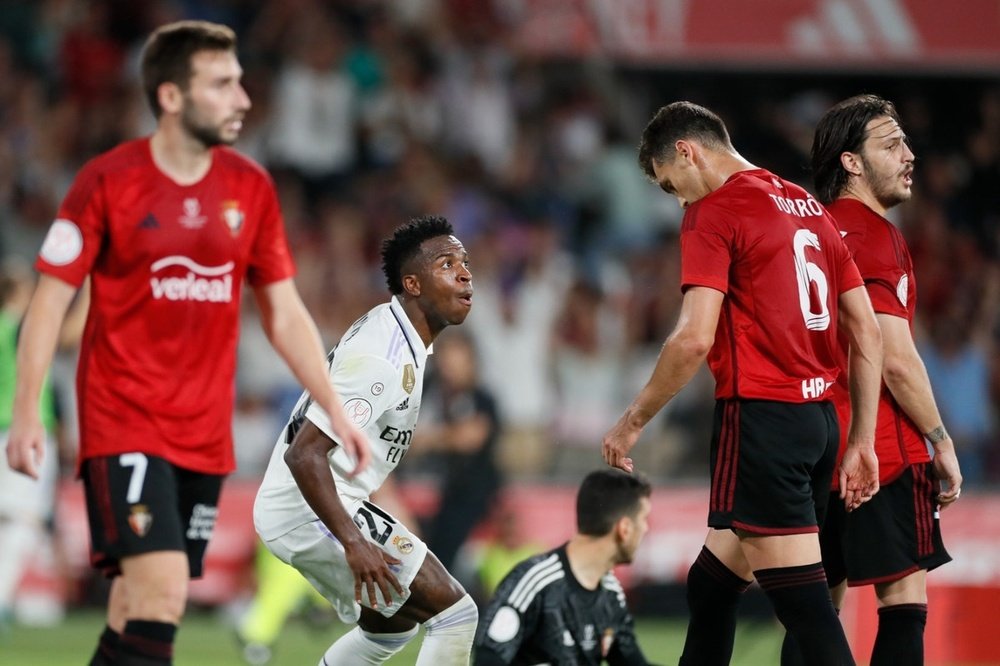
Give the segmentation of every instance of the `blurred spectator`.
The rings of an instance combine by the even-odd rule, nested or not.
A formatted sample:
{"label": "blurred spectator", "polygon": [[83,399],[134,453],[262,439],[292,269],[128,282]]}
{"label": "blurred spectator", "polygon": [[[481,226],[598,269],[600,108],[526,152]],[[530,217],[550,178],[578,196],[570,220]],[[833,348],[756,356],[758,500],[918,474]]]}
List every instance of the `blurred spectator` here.
{"label": "blurred spectator", "polygon": [[444,470],[438,510],[427,526],[426,542],[447,570],[451,571],[456,555],[474,528],[488,512],[501,486],[502,479],[494,458],[501,425],[494,398],[480,383],[475,349],[471,340],[463,333],[452,332],[440,336],[435,342],[432,364],[436,380],[428,386],[423,405],[425,418],[430,417],[414,434],[414,449],[424,451],[432,451],[440,455],[440,467]]}

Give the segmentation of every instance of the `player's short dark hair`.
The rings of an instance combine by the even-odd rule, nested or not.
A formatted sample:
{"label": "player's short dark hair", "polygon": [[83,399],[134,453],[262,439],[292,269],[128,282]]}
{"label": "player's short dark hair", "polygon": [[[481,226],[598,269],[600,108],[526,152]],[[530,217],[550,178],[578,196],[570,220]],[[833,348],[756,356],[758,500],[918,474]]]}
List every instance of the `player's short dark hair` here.
{"label": "player's short dark hair", "polygon": [[192,55],[202,51],[236,51],[237,38],[234,31],[224,25],[198,20],[183,20],[164,25],[156,29],[148,38],[143,48],[141,59],[141,76],[144,93],[155,117],[159,118],[163,111],[159,104],[157,90],[162,83],[175,83],[185,92],[188,88],[192,74]]}
{"label": "player's short dark hair", "polygon": [[638,163],[647,177],[654,181],[653,160],[661,164],[674,159],[676,141],[683,139],[694,139],[711,148],[733,150],[731,140],[727,129],[721,118],[709,109],[688,101],[677,101],[660,108],[644,129],[638,151]]}
{"label": "player's short dark hair", "polygon": [[577,531],[581,534],[592,536],[604,536],[610,532],[619,519],[628,516],[633,516],[639,511],[641,498],[650,497],[652,489],[648,480],[641,473],[630,474],[614,469],[601,469],[588,474],[582,482],[577,495],[576,509],[577,515]]}
{"label": "player's short dark hair", "polygon": [[404,267],[408,262],[419,254],[422,243],[429,239],[441,236],[449,236],[454,234],[452,226],[443,216],[420,216],[396,228],[392,236],[384,240],[381,247],[382,268],[390,292],[395,295],[403,292],[402,279]]}
{"label": "player's short dark hair", "polygon": [[868,136],[867,126],[870,121],[878,117],[887,116],[901,124],[896,108],[892,102],[872,94],[862,94],[844,100],[827,111],[820,120],[815,130],[811,151],[811,164],[814,185],[819,199],[823,204],[828,204],[840,196],[848,181],[848,174],[841,162],[841,155],[845,152],[859,152]]}

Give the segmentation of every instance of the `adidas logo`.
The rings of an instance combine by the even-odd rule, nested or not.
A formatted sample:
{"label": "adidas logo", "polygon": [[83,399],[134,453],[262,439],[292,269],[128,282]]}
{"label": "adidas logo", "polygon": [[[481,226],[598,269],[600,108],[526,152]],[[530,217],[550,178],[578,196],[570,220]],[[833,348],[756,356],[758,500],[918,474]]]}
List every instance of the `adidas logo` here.
{"label": "adidas logo", "polygon": [[139,224],[137,228],[144,229],[156,229],[160,228],[160,224],[156,218],[152,213],[148,213],[142,220]]}
{"label": "adidas logo", "polygon": [[406,410],[409,406],[409,397],[407,397],[396,407],[396,411],[402,411]]}

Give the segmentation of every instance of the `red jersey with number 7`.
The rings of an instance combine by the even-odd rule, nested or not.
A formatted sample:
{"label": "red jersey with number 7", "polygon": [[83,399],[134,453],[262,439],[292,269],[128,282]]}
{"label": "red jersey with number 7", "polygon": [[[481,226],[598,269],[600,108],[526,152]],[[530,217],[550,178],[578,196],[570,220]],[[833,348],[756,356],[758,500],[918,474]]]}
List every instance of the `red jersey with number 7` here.
{"label": "red jersey with number 7", "polygon": [[760,399],[796,403],[830,399],[829,391],[840,373],[837,352],[837,315],[839,294],[864,284],[829,214],[808,192],[762,168],[734,173],[721,187],[688,207],[681,228],[682,289],[707,286],[725,294],[714,343],[707,360],[716,381],[716,399]]}
{"label": "red jersey with number 7", "polygon": [[211,168],[199,182],[181,186],[162,173],[153,161],[148,138],[127,142],[87,163],[75,179],[44,242],[36,264],[39,271],[78,287],[91,275],[91,304],[81,347],[77,379],[80,425],[80,460],[126,452],[140,452],[165,458],[177,466],[204,473],[225,474],[234,468],[231,428],[241,289],[244,278],[254,287],[289,278],[295,273],[273,184],[264,169],[227,147],[213,147]]}

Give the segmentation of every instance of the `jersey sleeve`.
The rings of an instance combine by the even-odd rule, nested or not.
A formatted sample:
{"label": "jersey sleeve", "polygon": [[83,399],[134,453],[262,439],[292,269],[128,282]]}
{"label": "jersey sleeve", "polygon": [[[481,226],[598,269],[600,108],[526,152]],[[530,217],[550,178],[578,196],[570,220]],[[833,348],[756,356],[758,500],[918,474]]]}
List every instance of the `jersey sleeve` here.
{"label": "jersey sleeve", "polygon": [[102,247],[107,228],[106,199],[100,172],[94,162],[90,162],[81,169],[58,210],[57,219],[52,223],[43,243],[36,261],[36,268],[39,272],[54,276],[75,287],[79,288],[91,270]]}
{"label": "jersey sleeve", "polygon": [[[335,352],[330,370],[332,382],[342,401],[346,414],[359,429],[364,429],[394,404],[392,400],[394,396],[390,388],[398,383],[397,378],[398,372],[386,359],[372,355],[349,355],[339,358]],[[330,438],[337,441],[333,433],[329,417],[325,411],[313,400],[306,411],[306,417]]]}
{"label": "jersey sleeve", "polygon": [[908,319],[907,301],[909,288],[907,270],[901,263],[895,249],[885,234],[870,234],[865,242],[852,245],[855,260],[867,289],[875,313],[888,314]]}
{"label": "jersey sleeve", "polygon": [[650,666],[639,646],[634,629],[634,622],[629,612],[625,610],[615,634],[614,639],[606,659],[609,666]]}
{"label": "jersey sleeve", "polygon": [[262,175],[261,192],[261,217],[259,229],[253,244],[247,270],[247,281],[251,286],[256,287],[279,281],[291,277],[295,274],[295,268],[287,240],[284,223],[273,182],[268,176]]}
{"label": "jersey sleeve", "polygon": [[527,637],[533,634],[541,614],[542,596],[536,594],[525,608],[517,602],[518,593],[522,587],[521,583],[526,573],[532,569],[526,563],[522,563],[504,578],[480,621],[475,640],[473,652],[474,656],[473,662],[478,666],[489,666],[504,665],[513,663]]}
{"label": "jersey sleeve", "polygon": [[686,213],[682,225],[680,238],[681,250],[681,285],[682,291],[694,286],[704,286],[716,289],[724,293],[728,293],[728,280],[733,253],[735,228],[729,215],[722,207],[710,205],[706,201],[703,205],[697,204]]}

